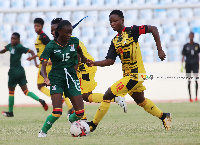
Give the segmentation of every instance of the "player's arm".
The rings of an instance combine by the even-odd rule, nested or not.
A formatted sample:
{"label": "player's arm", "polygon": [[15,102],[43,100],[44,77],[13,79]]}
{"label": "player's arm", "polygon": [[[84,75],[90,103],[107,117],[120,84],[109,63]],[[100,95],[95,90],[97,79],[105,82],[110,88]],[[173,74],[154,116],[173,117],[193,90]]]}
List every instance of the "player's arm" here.
{"label": "player's arm", "polygon": [[87,59],[83,54],[82,50],[80,46],[79,45],[76,49],[78,54],[79,54],[80,58],[82,63],[86,63],[87,61]]}
{"label": "player's arm", "polygon": [[0,49],[0,54],[2,54],[8,51],[6,48],[1,50]]}
{"label": "player's arm", "polygon": [[48,87],[50,85],[50,81],[47,76],[46,69],[47,63],[49,62],[45,61],[42,61],[41,74],[44,78],[44,82]]}
{"label": "player's arm", "polygon": [[38,67],[37,60],[36,62],[36,57],[34,57],[35,55],[34,51],[33,51],[29,49],[28,53],[29,53],[33,56],[26,59],[30,61],[33,60],[29,58],[33,58],[34,60],[35,66]]}
{"label": "player's arm", "polygon": [[166,54],[165,53],[162,49],[160,38],[160,36],[158,30],[156,26],[152,26],[148,25],[147,28],[148,26],[147,31],[147,33],[152,33],[153,36],[156,43],[157,48],[158,52],[158,55],[162,62],[166,57]]}

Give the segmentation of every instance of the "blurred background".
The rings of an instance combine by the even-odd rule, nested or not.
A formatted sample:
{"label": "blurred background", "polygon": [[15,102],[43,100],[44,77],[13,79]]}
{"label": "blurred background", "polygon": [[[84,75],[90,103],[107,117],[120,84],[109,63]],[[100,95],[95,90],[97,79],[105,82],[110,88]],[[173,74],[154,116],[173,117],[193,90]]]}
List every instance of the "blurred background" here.
{"label": "blurred background", "polygon": [[[117,34],[109,25],[109,13],[114,9],[118,9],[123,10],[125,18],[125,26],[140,25],[148,24],[157,26],[161,37],[162,46],[168,56],[166,61],[181,61],[181,51],[184,44],[189,41],[188,37],[190,30],[195,33],[194,41],[198,43],[200,42],[200,0],[0,0],[0,48],[3,48],[6,44],[10,43],[10,39],[12,32],[18,32],[21,36],[21,43],[25,46],[35,51],[34,43],[37,36],[34,30],[33,20],[37,17],[43,18],[45,22],[44,31],[52,40],[50,29],[50,23],[53,18],[60,17],[68,20],[73,24],[77,23],[82,17],[89,16],[73,30],[73,36],[77,37],[82,41],[83,41],[87,48],[89,53],[97,60],[104,59],[110,44],[111,39]],[[144,62],[154,62],[159,61],[155,47],[155,42],[150,33],[146,35],[142,35],[139,40]],[[0,55],[0,65],[9,65],[9,55],[8,53],[4,55]],[[29,54],[25,54],[22,58],[22,66],[28,66],[34,63],[33,62],[25,61]],[[115,61],[119,63],[119,60]]]}

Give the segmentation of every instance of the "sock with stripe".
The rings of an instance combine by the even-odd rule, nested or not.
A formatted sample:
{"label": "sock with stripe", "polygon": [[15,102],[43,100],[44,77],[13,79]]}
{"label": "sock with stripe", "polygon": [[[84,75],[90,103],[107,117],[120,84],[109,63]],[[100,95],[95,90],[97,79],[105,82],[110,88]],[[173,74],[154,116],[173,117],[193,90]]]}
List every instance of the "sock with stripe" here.
{"label": "sock with stripe", "polygon": [[13,112],[14,100],[14,92],[9,91],[9,112]]}
{"label": "sock with stripe", "polygon": [[28,97],[29,96],[37,101],[39,101],[40,98],[33,93],[28,91],[25,93]]}

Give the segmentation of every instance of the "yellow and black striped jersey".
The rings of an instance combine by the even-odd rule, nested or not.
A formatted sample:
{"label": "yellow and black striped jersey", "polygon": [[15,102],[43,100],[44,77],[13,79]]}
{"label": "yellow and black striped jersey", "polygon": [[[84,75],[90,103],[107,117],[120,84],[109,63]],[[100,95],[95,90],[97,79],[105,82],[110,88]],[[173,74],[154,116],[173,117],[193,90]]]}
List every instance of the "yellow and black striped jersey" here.
{"label": "yellow and black striped jersey", "polygon": [[138,39],[141,34],[145,34],[146,33],[148,28],[147,25],[138,26],[134,25],[131,27],[124,27],[124,28],[121,35],[116,35],[112,40],[107,54],[106,59],[111,59],[115,60],[118,55],[120,59],[122,64],[123,76],[134,75],[132,74],[139,73],[146,73],[144,66],[140,49]]}
{"label": "yellow and black striped jersey", "polygon": [[[97,67],[96,66],[90,67],[87,66],[87,65],[80,62],[79,61],[78,71],[82,73],[95,72],[97,71]],[[86,58],[91,60],[94,61],[95,61],[93,57],[88,53],[86,48],[83,42],[79,41],[79,46],[81,47],[83,54]]]}
{"label": "yellow and black striped jersey", "polygon": [[42,31],[41,31],[39,35],[38,35],[36,40],[35,43],[35,47],[37,51],[37,56],[40,57],[40,56],[44,50],[46,45],[50,42],[50,40],[48,36]]}

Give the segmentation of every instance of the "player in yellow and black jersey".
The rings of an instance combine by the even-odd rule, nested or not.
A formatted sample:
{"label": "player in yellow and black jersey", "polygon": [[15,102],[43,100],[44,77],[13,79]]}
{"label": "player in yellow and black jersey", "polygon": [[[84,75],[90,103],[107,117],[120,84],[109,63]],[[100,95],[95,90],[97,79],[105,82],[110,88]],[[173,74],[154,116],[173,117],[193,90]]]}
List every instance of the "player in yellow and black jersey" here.
{"label": "player in yellow and black jersey", "polygon": [[110,100],[117,96],[124,96],[128,93],[134,100],[139,106],[143,107],[145,111],[161,119],[166,130],[170,130],[171,117],[171,113],[163,113],[151,100],[144,97],[144,92],[142,92],[146,89],[142,84],[144,80],[143,80],[141,75],[144,75],[146,72],[143,64],[142,57],[138,41],[139,35],[147,33],[152,33],[157,46],[158,51],[158,55],[161,60],[164,60],[166,56],[162,49],[159,34],[157,28],[154,26],[145,25],[141,26],[137,26],[133,25],[132,27],[124,27],[124,17],[122,11],[118,10],[113,10],[109,16],[110,24],[114,31],[118,32],[117,36],[113,38],[105,60],[92,62],[91,60],[87,62],[92,66],[109,66],[114,64],[116,57],[119,56],[122,64],[123,78],[119,80],[110,87],[103,96],[103,100],[94,117],[93,121],[87,123],[91,126],[90,127],[91,131],[94,131],[101,120],[108,110],[110,106]]}
{"label": "player in yellow and black jersey", "polygon": [[[94,78],[97,70],[97,68],[96,66],[90,67],[83,63],[82,64],[80,59],[79,61],[79,64],[76,66],[77,74],[78,77],[80,82],[81,93],[84,101],[88,102],[92,102],[99,103],[101,102],[103,98],[103,94],[101,93],[92,93],[92,92],[95,88],[97,85],[97,83]],[[124,98],[120,96],[116,96],[115,98],[110,101],[118,103],[123,109],[125,113],[126,111],[127,113],[127,105]],[[55,39],[55,31],[57,27],[59,22],[62,21],[62,18],[56,18],[52,20],[51,25],[51,32]],[[81,48],[84,56],[88,59],[94,61],[94,58],[88,53],[86,48],[83,42],[79,41],[79,45]],[[65,100],[67,107],[68,105],[69,114],[73,113],[73,107],[68,97],[66,96]],[[81,119],[86,119],[86,115],[83,115],[85,116]],[[75,28],[76,24],[72,27]]]}
{"label": "player in yellow and black jersey", "polygon": [[[36,40],[35,43],[35,47],[37,51],[37,54],[29,59],[30,60],[31,60],[36,57],[39,57],[40,59],[40,56],[44,50],[46,45],[50,42],[50,39],[49,38],[43,31],[44,20],[41,18],[35,18],[34,23],[34,27],[35,31],[38,35]],[[37,84],[39,90],[43,93],[50,97],[50,90],[46,87],[45,87],[43,83],[44,83],[44,79],[41,75],[40,73],[41,69],[41,62],[38,67],[39,67],[38,73]],[[48,62],[48,64],[46,68],[47,73],[49,73],[51,69],[51,65],[52,66],[50,59]]]}

